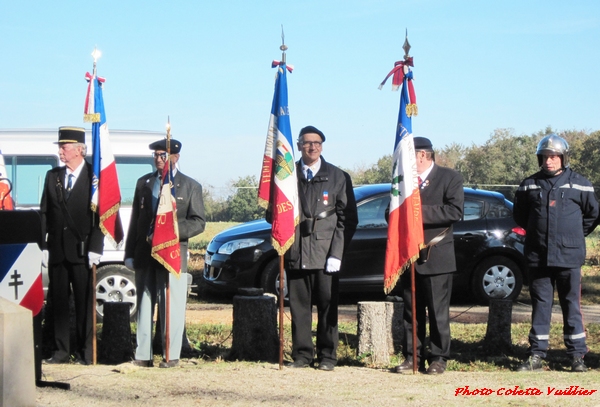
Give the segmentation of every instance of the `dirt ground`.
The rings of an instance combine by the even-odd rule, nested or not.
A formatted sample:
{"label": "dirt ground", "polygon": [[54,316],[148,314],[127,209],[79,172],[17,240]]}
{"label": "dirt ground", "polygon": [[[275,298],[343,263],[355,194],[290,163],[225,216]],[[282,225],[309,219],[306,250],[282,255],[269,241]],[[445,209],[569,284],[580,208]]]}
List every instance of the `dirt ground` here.
{"label": "dirt ground", "polygon": [[[42,365],[43,380],[50,383],[55,382],[70,384],[70,391],[49,387],[37,387],[36,394],[36,406],[161,406],[172,405],[180,407],[193,406],[377,406],[397,404],[413,406],[446,405],[562,405],[600,405],[600,370],[578,375],[566,372],[545,372],[533,374],[506,372],[479,372],[475,373],[447,372],[443,375],[433,377],[422,374],[397,375],[388,370],[361,367],[339,366],[332,372],[323,372],[310,368],[303,369],[279,368],[279,364],[242,362],[204,361],[200,359],[182,359],[180,366],[172,369],[138,368],[127,363],[115,366],[108,365],[82,366],[73,364],[63,365]],[[186,319],[199,323],[231,323],[233,307],[229,304],[189,304]],[[487,307],[452,307],[453,322],[484,322],[487,318]],[[546,394],[553,389],[565,390],[572,386],[596,391],[586,396],[560,397]],[[458,390],[466,386],[470,389],[489,389],[494,392],[487,396],[472,397],[455,395]],[[340,321],[356,320],[356,305],[342,305],[340,309]],[[516,385],[520,389],[538,389],[541,395],[505,395],[507,389],[514,389]],[[527,320],[529,309],[517,307],[513,314],[513,321]]]}

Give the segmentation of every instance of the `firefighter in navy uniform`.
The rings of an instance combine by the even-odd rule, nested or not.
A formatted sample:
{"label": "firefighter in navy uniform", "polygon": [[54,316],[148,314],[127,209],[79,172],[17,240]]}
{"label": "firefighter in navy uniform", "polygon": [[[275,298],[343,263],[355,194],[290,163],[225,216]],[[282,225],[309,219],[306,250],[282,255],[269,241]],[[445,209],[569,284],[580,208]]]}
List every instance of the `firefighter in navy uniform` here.
{"label": "firefighter in navy uniform", "polygon": [[598,202],[592,184],[585,177],[569,169],[569,147],[564,139],[551,133],[539,142],[536,153],[541,170],[523,181],[516,192],[513,215],[517,224],[526,230],[525,252],[530,269],[529,284],[532,303],[532,324],[529,336],[530,347],[528,359],[518,367],[518,371],[540,371],[548,349],[554,290],[556,286],[563,317],[564,342],[571,360],[571,369],[575,372],[587,371],[583,358],[588,351],[580,306],[581,284],[581,267],[585,259],[585,237],[595,228],[599,210]]}

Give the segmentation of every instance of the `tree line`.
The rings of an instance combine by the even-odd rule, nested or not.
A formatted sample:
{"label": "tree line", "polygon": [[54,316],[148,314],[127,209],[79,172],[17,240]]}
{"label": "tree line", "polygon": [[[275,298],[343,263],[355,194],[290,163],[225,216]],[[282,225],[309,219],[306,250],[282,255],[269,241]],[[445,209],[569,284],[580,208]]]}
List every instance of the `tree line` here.
{"label": "tree line", "polygon": [[[511,200],[517,187],[523,179],[539,170],[536,154],[537,145],[542,138],[550,133],[556,133],[568,142],[570,149],[570,167],[589,179],[598,191],[600,187],[600,130],[593,131],[579,130],[554,131],[551,127],[547,128],[530,135],[516,135],[513,129],[496,129],[484,144],[467,146],[456,143],[452,143],[444,147],[434,145],[436,162],[440,165],[456,169],[463,177],[465,186],[483,189],[499,191]],[[210,187],[203,190],[207,221],[226,221],[243,222],[264,217],[264,210],[257,205],[257,194],[258,180],[256,176],[245,176],[231,182],[233,193],[226,198],[216,197]],[[350,175],[355,186],[359,185],[391,182],[392,162],[392,154],[381,157],[375,164],[368,167],[344,168]]]}

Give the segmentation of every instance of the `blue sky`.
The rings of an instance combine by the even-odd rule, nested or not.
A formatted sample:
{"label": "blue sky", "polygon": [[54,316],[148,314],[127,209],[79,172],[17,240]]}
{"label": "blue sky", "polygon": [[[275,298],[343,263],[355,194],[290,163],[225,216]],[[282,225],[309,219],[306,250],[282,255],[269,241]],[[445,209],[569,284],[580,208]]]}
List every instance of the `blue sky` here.
{"label": "blue sky", "polygon": [[530,134],[551,126],[557,130],[600,130],[600,1],[481,0],[260,1],[104,1],[100,2],[20,0],[0,3],[0,128],[57,128],[63,125],[83,125],[83,104],[86,88],[84,73],[92,70],[94,46],[103,52],[98,62],[98,74],[105,77],[104,99],[109,128],[163,131],[169,115],[174,137],[182,142],[181,170],[223,195],[229,183],[241,176],[259,175],[273,93],[275,71],[270,66],[271,60],[281,58],[281,24],[285,31],[288,62],[296,68],[288,78],[291,126],[294,136],[308,123],[321,129],[327,137],[322,154],[329,162],[352,169],[371,166],[383,155],[392,153],[400,93],[391,91],[391,82],[381,91],[378,85],[404,52],[401,48],[408,28],[419,113],[413,120],[413,133],[431,138],[436,148],[454,143],[482,145],[497,128],[513,128],[516,134]]}

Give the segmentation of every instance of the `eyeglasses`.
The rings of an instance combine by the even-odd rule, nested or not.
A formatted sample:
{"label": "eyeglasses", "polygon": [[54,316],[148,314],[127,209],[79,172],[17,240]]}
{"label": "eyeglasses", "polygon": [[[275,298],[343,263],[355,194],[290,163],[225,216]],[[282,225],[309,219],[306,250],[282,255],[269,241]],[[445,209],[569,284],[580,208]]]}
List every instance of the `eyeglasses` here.
{"label": "eyeglasses", "polygon": [[322,146],[322,142],[320,141],[305,141],[300,144],[305,148],[310,147],[314,147],[312,146],[319,148]]}
{"label": "eyeglasses", "polygon": [[163,160],[163,161],[167,159],[167,153],[165,152],[159,153],[155,152],[152,154],[154,158],[159,158]]}

